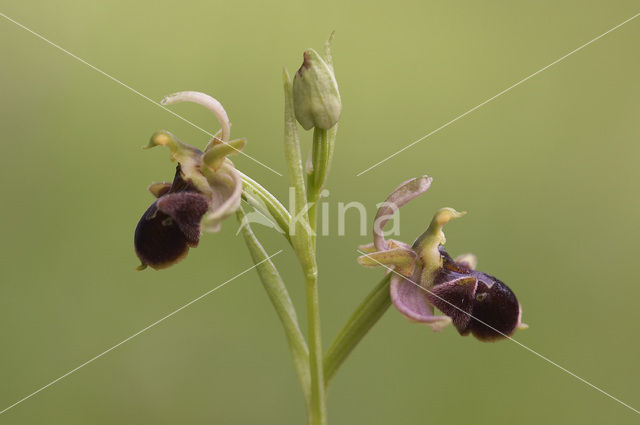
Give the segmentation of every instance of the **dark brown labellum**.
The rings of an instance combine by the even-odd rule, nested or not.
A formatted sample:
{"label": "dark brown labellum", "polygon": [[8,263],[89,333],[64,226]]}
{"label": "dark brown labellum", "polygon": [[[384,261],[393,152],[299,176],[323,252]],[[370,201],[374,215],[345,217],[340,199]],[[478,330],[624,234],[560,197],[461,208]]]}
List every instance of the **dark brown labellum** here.
{"label": "dark brown labellum", "polygon": [[430,290],[429,299],[434,306],[451,318],[459,333],[463,335],[472,334],[479,340],[490,341],[503,338],[512,334],[516,329],[520,320],[520,305],[514,293],[502,282],[496,278],[485,273],[469,269],[466,265],[455,262],[441,246],[440,250],[443,260],[443,268]]}
{"label": "dark brown labellum", "polygon": [[139,221],[135,231],[134,240],[135,250],[143,265],[148,265],[155,269],[166,268],[178,262],[187,255],[189,247],[194,247],[198,245],[200,234],[200,220],[208,209],[209,203],[208,198],[198,192],[182,178],[179,166],[171,188],[150,206]]}
{"label": "dark brown labellum", "polygon": [[477,278],[467,276],[453,279],[433,286],[427,296],[430,302],[437,308],[452,319],[452,322],[457,329],[466,329],[471,318],[471,313],[474,306],[474,296],[477,286]]}
{"label": "dark brown labellum", "polygon": [[504,283],[492,276],[477,271],[478,277],[478,286],[473,309],[471,313],[472,317],[470,322],[465,332],[471,332],[477,339],[488,341],[499,339],[510,335],[516,330],[520,317],[520,305],[514,293]]}

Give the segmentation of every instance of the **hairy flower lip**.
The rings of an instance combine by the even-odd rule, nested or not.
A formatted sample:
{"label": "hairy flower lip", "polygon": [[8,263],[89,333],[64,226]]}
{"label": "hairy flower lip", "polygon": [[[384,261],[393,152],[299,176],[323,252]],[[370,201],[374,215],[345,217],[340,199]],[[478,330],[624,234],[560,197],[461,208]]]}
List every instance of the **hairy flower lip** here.
{"label": "hairy flower lip", "polygon": [[[440,286],[464,277],[476,279],[477,285],[472,294],[475,299],[472,310],[468,312],[468,320],[455,327],[461,335],[473,334],[477,339],[484,341],[494,341],[512,335],[520,324],[522,310],[516,296],[506,284],[493,276],[470,268],[466,264],[459,263],[452,259],[443,247],[440,247],[444,264],[442,270],[436,279],[431,291],[437,293]],[[432,302],[439,310],[448,315],[453,316],[459,312],[460,305],[453,300],[449,305],[430,295]]]}
{"label": "hairy flower lip", "polygon": [[134,248],[141,262],[140,269],[150,266],[155,269],[166,268],[182,260],[187,254],[190,247],[195,247],[199,244],[200,228],[200,220],[208,208],[208,199],[199,193],[193,186],[183,179],[181,169],[178,164],[174,179],[169,189],[156,192],[160,195],[145,212],[139,221],[134,234]]}

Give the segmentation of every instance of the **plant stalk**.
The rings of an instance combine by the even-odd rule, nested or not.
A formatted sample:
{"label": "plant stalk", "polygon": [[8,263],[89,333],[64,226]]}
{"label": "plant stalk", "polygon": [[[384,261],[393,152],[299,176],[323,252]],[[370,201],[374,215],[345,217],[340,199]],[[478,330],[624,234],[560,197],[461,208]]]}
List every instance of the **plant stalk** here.
{"label": "plant stalk", "polygon": [[[321,332],[319,304],[317,264],[314,267],[306,272],[306,300],[309,350],[309,360],[311,380],[311,408],[310,425],[326,425],[327,421],[325,380],[323,374],[323,354]],[[310,205],[309,212],[309,217],[315,217],[316,203]],[[313,236],[315,233],[316,223],[315,219],[309,223]],[[315,236],[313,245],[314,253],[314,263],[315,261]]]}
{"label": "plant stalk", "polygon": [[307,276],[306,287],[306,304],[308,331],[309,347],[309,363],[311,382],[311,402],[310,425],[324,425],[327,423],[326,412],[326,397],[323,373],[323,352],[322,348],[319,305],[317,271],[311,271]]}
{"label": "plant stalk", "polygon": [[292,84],[288,73],[284,69],[283,74],[285,100],[284,117],[284,134],[285,156],[289,173],[290,183],[295,195],[295,200],[290,207],[290,216],[298,218],[290,226],[290,239],[297,255],[305,276],[306,300],[306,313],[308,330],[310,385],[310,401],[307,412],[310,425],[326,425],[326,399],[323,372],[323,363],[318,292],[318,274],[315,244],[315,203],[309,203],[309,195],[317,196],[317,192],[309,187],[305,187],[299,136],[297,132],[297,124],[293,107]]}

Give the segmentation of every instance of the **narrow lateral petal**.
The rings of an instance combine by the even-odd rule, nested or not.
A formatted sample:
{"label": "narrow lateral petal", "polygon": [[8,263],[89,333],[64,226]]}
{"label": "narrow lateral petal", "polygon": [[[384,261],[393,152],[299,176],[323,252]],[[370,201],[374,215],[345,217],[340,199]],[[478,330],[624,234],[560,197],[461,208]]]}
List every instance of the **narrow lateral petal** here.
{"label": "narrow lateral petal", "polygon": [[238,139],[223,143],[212,144],[205,153],[202,160],[204,164],[213,170],[214,172],[218,170],[228,155],[240,152],[246,144],[246,139]]}

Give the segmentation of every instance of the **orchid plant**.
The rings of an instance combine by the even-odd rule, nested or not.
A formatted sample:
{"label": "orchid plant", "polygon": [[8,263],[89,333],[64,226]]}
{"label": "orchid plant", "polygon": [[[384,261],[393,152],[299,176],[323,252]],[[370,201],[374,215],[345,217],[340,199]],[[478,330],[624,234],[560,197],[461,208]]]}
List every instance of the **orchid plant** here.
{"label": "orchid plant", "polygon": [[[213,97],[197,92],[179,92],[164,98],[161,104],[168,105],[180,102],[195,102],[209,109],[217,118],[221,129],[202,151],[184,143],[166,130],[154,133],[147,147],[166,146],[177,165],[173,182],[153,183],[148,190],[157,198],[143,215],[136,228],[134,239],[135,251],[141,262],[140,268],[162,269],[175,264],[186,256],[189,249],[197,246],[202,232],[219,232],[223,220],[235,214],[240,222],[243,236],[264,287],[283,326],[306,405],[309,425],[327,424],[326,395],[331,380],[352,351],[392,304],[411,322],[427,324],[433,331],[440,331],[451,322],[461,335],[471,334],[481,341],[491,341],[508,337],[524,325],[521,321],[522,309],[515,295],[503,282],[488,274],[476,271],[476,258],[469,253],[453,259],[444,249],[445,238],[442,228],[448,222],[463,215],[451,208],[443,208],[436,212],[427,230],[410,245],[405,242],[385,239],[383,228],[398,208],[427,191],[432,182],[431,177],[423,176],[408,180],[393,190],[379,209],[373,224],[373,243],[361,246],[358,261],[365,267],[379,266],[385,268],[385,276],[355,310],[326,352],[322,349],[316,253],[316,205],[326,182],[332,159],[342,105],[334,72],[329,38],[322,55],[310,48],[304,52],[302,65],[292,80],[284,68],[284,151],[291,186],[296,197],[288,210],[267,189],[238,170],[228,157],[241,151],[246,143],[245,139],[230,140],[230,121],[222,105]],[[306,339],[300,328],[295,308],[280,274],[252,229],[241,204],[241,200],[271,219],[295,252],[305,277],[307,330]],[[308,164],[304,165],[297,123],[305,130],[313,130],[313,143]]]}

